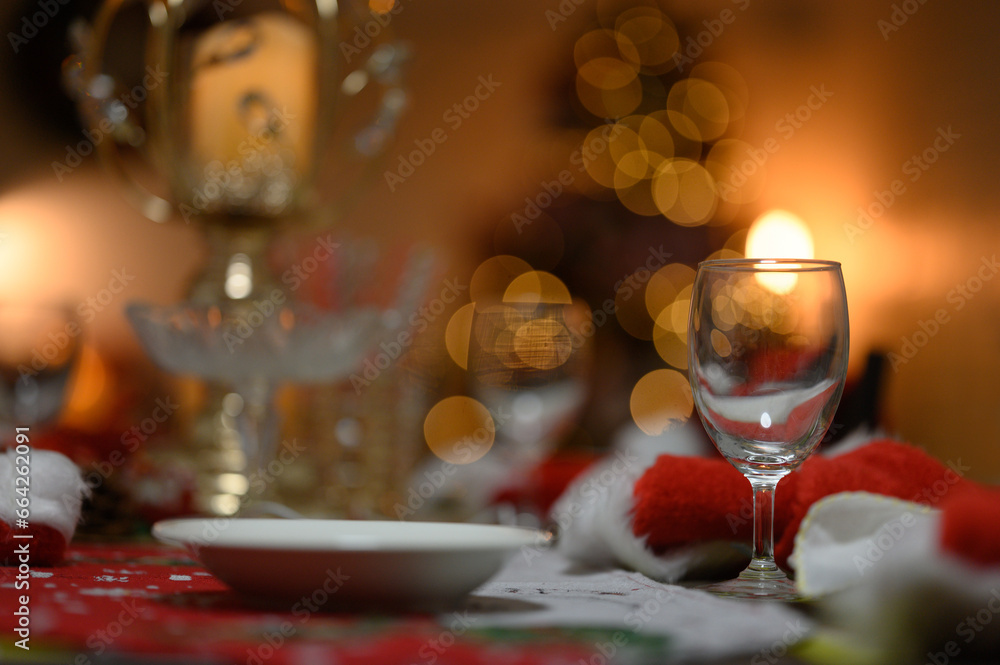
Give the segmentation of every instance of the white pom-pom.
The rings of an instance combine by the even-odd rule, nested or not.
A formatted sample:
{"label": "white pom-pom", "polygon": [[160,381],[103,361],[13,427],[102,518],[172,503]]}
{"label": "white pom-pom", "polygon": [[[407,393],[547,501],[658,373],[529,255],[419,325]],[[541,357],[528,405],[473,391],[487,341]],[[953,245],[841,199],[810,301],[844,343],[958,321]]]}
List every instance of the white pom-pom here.
{"label": "white pom-pom", "polygon": [[[27,462],[12,449],[7,449],[0,457],[0,487],[9,488],[9,491],[0,492],[0,519],[10,525],[15,524],[17,507],[15,502],[21,495],[14,491],[18,487],[26,487],[29,501],[29,523],[47,525],[63,535],[67,543],[71,540],[80,517],[82,501],[88,495],[89,491],[77,466],[63,454],[51,450],[31,449],[27,456]],[[15,479],[24,475],[17,472],[26,465],[28,472],[28,485]]]}

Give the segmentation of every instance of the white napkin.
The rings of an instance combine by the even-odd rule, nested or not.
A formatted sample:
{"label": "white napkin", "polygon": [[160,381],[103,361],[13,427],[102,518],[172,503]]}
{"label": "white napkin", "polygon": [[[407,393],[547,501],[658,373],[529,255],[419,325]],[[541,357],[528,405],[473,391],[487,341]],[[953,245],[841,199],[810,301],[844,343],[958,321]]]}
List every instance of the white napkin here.
{"label": "white napkin", "polygon": [[789,562],[796,572],[796,582],[800,593],[810,597],[817,597],[870,580],[877,569],[893,566],[905,566],[935,556],[940,513],[923,505],[866,492],[845,492],[822,498],[811,506],[801,524]]}
{"label": "white napkin", "polygon": [[468,623],[477,627],[595,627],[613,630],[612,638],[594,641],[594,654],[604,656],[603,662],[627,662],[627,644],[638,635],[667,636],[667,653],[662,656],[670,661],[748,656],[771,663],[813,630],[813,622],[794,607],[779,603],[723,599],[695,589],[659,583],[639,573],[616,569],[581,568],[558,552],[527,548],[518,553],[495,578],[474,592],[467,619]]}
{"label": "white napkin", "polygon": [[939,551],[940,512],[922,505],[864,492],[846,492],[825,497],[810,508],[800,528],[790,563],[795,567],[797,585],[803,594],[819,598],[819,606],[831,623],[849,635],[853,646],[863,648],[884,664],[914,662],[949,663],[960,657],[978,656],[1000,652],[1000,568],[977,568]]}

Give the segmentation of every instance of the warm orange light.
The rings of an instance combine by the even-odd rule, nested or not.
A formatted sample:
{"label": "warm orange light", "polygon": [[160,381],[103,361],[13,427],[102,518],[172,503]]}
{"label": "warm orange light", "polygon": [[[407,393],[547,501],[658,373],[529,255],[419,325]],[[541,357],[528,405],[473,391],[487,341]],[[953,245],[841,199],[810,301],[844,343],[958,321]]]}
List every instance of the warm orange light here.
{"label": "warm orange light", "polygon": [[[791,258],[810,259],[814,257],[814,246],[811,232],[804,222],[797,216],[790,212],[776,209],[761,215],[751,226],[747,236],[746,247],[746,257],[751,258]],[[797,276],[793,274],[759,274],[758,281],[769,289],[777,293],[787,293],[793,289],[797,281]]]}
{"label": "warm orange light", "polygon": [[685,374],[671,369],[658,369],[647,374],[638,381],[632,392],[630,399],[630,410],[634,421],[639,428],[648,435],[658,435],[673,426],[688,421],[693,411],[693,399],[690,384]]}
{"label": "warm orange light", "polygon": [[494,441],[496,427],[494,421],[487,408],[476,400],[465,396],[446,397],[432,407],[424,420],[424,435],[428,446],[437,457],[452,464],[466,464],[476,461],[488,452]]}
{"label": "warm orange light", "polygon": [[533,269],[526,261],[515,256],[507,255],[497,255],[484,260],[475,270],[470,280],[469,293],[471,301],[486,302],[499,302],[512,281],[518,276]]}
{"label": "warm orange light", "polygon": [[568,289],[560,279],[551,273],[543,271],[529,271],[518,276],[511,281],[504,293],[503,302],[508,303],[535,303],[558,304],[572,304],[572,299]]}
{"label": "warm orange light", "polygon": [[82,344],[67,397],[63,417],[64,424],[81,429],[87,429],[102,425],[106,421],[113,403],[110,397],[113,393],[109,386],[108,370],[99,353],[90,344]]}
{"label": "warm orange light", "polygon": [[445,345],[448,353],[452,360],[463,369],[467,369],[469,348],[473,318],[475,310],[475,303],[468,303],[459,308],[450,318],[446,327],[445,336]]}

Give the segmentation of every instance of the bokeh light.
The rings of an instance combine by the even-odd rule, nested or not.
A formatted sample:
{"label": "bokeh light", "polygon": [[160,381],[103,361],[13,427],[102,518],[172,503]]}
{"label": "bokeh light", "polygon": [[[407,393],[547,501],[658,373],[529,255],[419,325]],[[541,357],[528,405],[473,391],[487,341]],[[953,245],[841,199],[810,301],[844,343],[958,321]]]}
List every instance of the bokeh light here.
{"label": "bokeh light", "polygon": [[689,382],[685,374],[671,369],[657,369],[643,376],[636,384],[630,396],[630,409],[633,420],[642,431],[650,435],[659,435],[673,426],[688,421],[693,411],[693,398]]}
{"label": "bokeh light", "polygon": [[[576,90],[580,103],[590,113],[610,123],[592,128],[581,144],[582,166],[594,183],[613,194],[629,211],[641,216],[661,216],[681,226],[724,225],[737,218],[736,206],[760,196],[761,178],[748,178],[732,165],[746,154],[747,145],[732,138],[734,127],[742,126],[749,98],[746,81],[733,67],[721,62],[699,62],[685,75],[677,66],[676,56],[683,42],[674,25],[654,1],[633,3],[604,0],[597,6],[601,28],[588,31],[575,42]],[[594,199],[604,199],[593,187],[581,186],[581,190]]]}
{"label": "bokeh light", "polygon": [[475,307],[475,303],[468,303],[459,308],[450,318],[447,324],[445,332],[445,346],[450,357],[461,369],[467,369],[470,338]]}
{"label": "bokeh light", "polygon": [[[746,257],[751,258],[793,258],[808,259],[814,257],[814,249],[811,231],[798,216],[784,210],[771,210],[754,221],[748,232],[746,243]],[[757,274],[757,280],[776,293],[787,293],[793,289],[798,280],[796,275],[787,273],[781,274],[762,274]]]}
{"label": "bokeh light", "polygon": [[758,217],[751,226],[748,232],[746,242],[746,257],[751,258],[795,258],[808,259],[814,257],[814,247],[811,232],[806,224],[797,216],[785,210],[771,210]]}
{"label": "bokeh light", "polygon": [[676,301],[679,294],[686,290],[688,295],[696,273],[694,269],[684,264],[676,263],[671,263],[659,269],[650,279],[645,292],[645,302],[649,315],[656,320],[662,311]]}
{"label": "bokeh light", "polygon": [[503,297],[503,303],[534,303],[557,304],[570,304],[572,300],[569,290],[559,278],[547,271],[529,271],[519,275],[512,280],[505,291]]}
{"label": "bokeh light", "polygon": [[717,139],[725,133],[730,123],[730,110],[726,95],[711,82],[695,78],[687,78],[679,81],[671,88],[667,101],[667,107],[670,119],[677,131],[689,138],[705,142]]}
{"label": "bokeh light", "polygon": [[395,0],[368,0],[369,9],[374,12],[380,14],[384,14],[389,12],[395,7]]}
{"label": "bokeh light", "polygon": [[515,330],[513,338],[515,353],[525,366],[532,369],[546,371],[560,367],[568,360],[572,352],[572,341],[565,325],[557,319],[544,317],[529,320]]}
{"label": "bokeh light", "polygon": [[516,302],[487,305],[476,303],[472,321],[468,361],[468,370],[478,383],[508,390],[520,387],[537,386],[563,371],[574,351],[574,341],[567,313],[578,307],[572,304]]}
{"label": "bokeh light", "polygon": [[750,203],[758,199],[763,189],[766,171],[765,166],[752,159],[755,148],[742,140],[727,138],[719,141],[712,146],[705,160],[705,166],[717,182],[717,191],[720,198],[727,203],[740,204]]}
{"label": "bokeh light", "polygon": [[654,74],[663,74],[675,66],[673,58],[680,45],[680,39],[672,22],[659,8],[652,6],[639,6],[627,9],[619,14],[616,20],[615,36],[619,43],[622,56],[635,66],[641,67],[644,72]]}
{"label": "bokeh light", "polygon": [[469,464],[482,458],[490,449],[494,441],[496,428],[495,423],[487,408],[476,400],[466,396],[452,396],[441,400],[431,408],[424,420],[424,434],[427,445],[438,458],[453,464]]}
{"label": "bokeh light", "polygon": [[518,276],[533,269],[529,264],[521,258],[510,255],[498,255],[489,258],[482,262],[474,272],[470,280],[469,291],[471,300],[475,302],[500,302],[510,283]]}
{"label": "bokeh light", "polygon": [[665,161],[658,169],[652,187],[653,198],[658,209],[664,216],[682,226],[695,226],[707,223],[717,207],[717,197],[715,181],[710,172],[698,162],[686,159],[673,159]]}

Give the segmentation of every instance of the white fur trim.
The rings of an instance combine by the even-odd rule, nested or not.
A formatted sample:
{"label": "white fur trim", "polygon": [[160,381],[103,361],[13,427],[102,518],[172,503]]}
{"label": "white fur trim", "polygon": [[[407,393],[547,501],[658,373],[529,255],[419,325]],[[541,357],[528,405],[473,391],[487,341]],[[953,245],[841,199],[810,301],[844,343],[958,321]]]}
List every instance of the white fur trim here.
{"label": "white fur trim", "polygon": [[746,558],[745,548],[728,542],[720,541],[679,548],[660,556],[654,555],[646,546],[646,539],[635,536],[632,529],[633,496],[635,483],[654,463],[661,454],[696,451],[703,444],[690,425],[672,429],[667,436],[656,437],[638,436],[631,431],[623,437],[620,449],[594,465],[586,474],[574,481],[553,507],[550,516],[560,527],[558,549],[568,558],[596,567],[623,566],[638,571],[649,577],[668,582],[675,582],[691,572],[729,565],[736,559]]}
{"label": "white fur trim", "polygon": [[[80,516],[82,500],[89,493],[78,468],[69,458],[58,452],[33,448],[30,452],[27,466],[29,482],[27,494],[29,501],[29,524],[43,524],[53,528],[63,535],[67,543],[71,540]],[[0,454],[0,519],[11,526],[15,526],[17,506],[15,502],[21,496],[15,492],[18,467],[25,466],[11,448]]]}
{"label": "white fur trim", "polygon": [[[628,430],[620,437],[618,450],[596,464],[585,474],[572,483],[552,508],[549,517],[559,525],[558,549],[568,558],[593,566],[622,566],[633,569],[653,578],[673,583],[692,573],[710,573],[714,570],[731,567],[750,557],[747,544],[731,541],[714,541],[678,547],[657,557],[646,547],[646,539],[633,535],[634,484],[654,463],[661,454],[686,455],[704,448],[701,440],[691,424],[675,428],[658,437],[650,437]],[[885,438],[880,433],[860,430],[852,433],[823,455],[831,457],[852,451],[878,438]]]}

